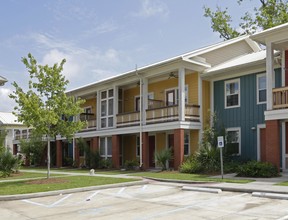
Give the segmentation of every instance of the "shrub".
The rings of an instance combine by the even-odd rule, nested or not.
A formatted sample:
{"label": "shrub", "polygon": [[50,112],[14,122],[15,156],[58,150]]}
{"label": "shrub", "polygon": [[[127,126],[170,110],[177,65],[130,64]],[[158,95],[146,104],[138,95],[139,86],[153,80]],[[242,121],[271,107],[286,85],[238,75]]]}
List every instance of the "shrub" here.
{"label": "shrub", "polygon": [[139,166],[139,162],[136,160],[126,160],[124,163],[124,165],[125,169],[130,170],[135,170],[136,167]]}
{"label": "shrub", "polygon": [[155,153],[156,161],[162,168],[162,170],[167,170],[167,166],[165,165],[169,162],[168,161],[172,159],[172,154],[171,149],[165,149],[161,151]]}
{"label": "shrub", "polygon": [[183,173],[197,173],[202,171],[203,170],[202,167],[201,163],[198,160],[196,155],[192,155],[186,159],[181,165],[180,168],[180,172]]}
{"label": "shrub", "polygon": [[109,159],[101,159],[99,162],[99,168],[104,169],[108,169],[112,168],[112,161]]}
{"label": "shrub", "polygon": [[277,167],[274,165],[270,163],[266,162],[253,161],[249,161],[238,168],[237,176],[246,177],[266,177],[264,178],[271,177],[275,177],[279,176],[279,172]]}
{"label": "shrub", "polygon": [[197,154],[197,160],[201,165],[203,169],[204,172],[212,172],[219,171],[221,167],[220,160],[220,152],[219,148],[203,146],[199,151]]}
{"label": "shrub", "polygon": [[12,172],[16,172],[19,170],[21,162],[21,160],[16,157],[12,155],[12,153],[7,150],[0,154],[0,166],[1,176],[4,177],[10,176]]}

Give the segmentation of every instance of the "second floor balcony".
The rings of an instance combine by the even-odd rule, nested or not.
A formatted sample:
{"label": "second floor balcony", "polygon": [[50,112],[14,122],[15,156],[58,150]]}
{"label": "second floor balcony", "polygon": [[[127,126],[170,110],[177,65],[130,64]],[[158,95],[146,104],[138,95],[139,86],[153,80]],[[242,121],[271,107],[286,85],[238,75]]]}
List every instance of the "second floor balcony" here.
{"label": "second floor balcony", "polygon": [[273,109],[281,109],[288,108],[288,87],[282,87],[280,88],[274,88],[273,91]]}

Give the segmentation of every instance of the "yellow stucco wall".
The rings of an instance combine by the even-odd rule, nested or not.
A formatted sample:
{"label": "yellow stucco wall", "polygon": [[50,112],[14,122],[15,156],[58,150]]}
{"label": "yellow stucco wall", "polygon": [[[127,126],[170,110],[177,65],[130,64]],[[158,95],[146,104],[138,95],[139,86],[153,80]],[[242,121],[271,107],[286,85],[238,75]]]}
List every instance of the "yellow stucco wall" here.
{"label": "yellow stucco wall", "polygon": [[[178,87],[178,78],[169,78],[171,79],[167,79],[160,81],[148,84],[148,93],[153,93],[154,95],[154,99],[163,101],[163,105],[165,105],[165,90]],[[198,73],[188,73],[187,71],[185,78],[185,84],[188,85],[188,103],[191,104],[198,104]],[[139,87],[135,87],[128,89],[124,90],[124,112],[131,112],[135,111],[135,96],[139,96]]]}
{"label": "yellow stucco wall", "polygon": [[128,136],[123,136],[123,146],[123,155],[124,163],[127,160],[135,160],[136,158],[136,135],[130,135]]}
{"label": "yellow stucco wall", "polygon": [[160,152],[162,150],[166,148],[166,133],[162,132],[164,133],[156,133],[156,142],[155,144],[156,148],[156,152]]}
{"label": "yellow stucco wall", "polygon": [[140,92],[139,94],[139,87],[135,87],[133,88],[132,88],[124,90],[124,103],[123,108],[124,112],[131,112],[135,111],[135,96],[139,96]]}
{"label": "yellow stucco wall", "polygon": [[202,84],[202,106],[203,122],[203,127],[205,127],[209,121],[210,104],[210,82],[208,81],[204,81],[203,79]]}
{"label": "yellow stucco wall", "polygon": [[89,98],[91,99],[86,99],[86,102],[80,106],[83,108],[88,107],[92,107],[92,114],[93,112],[95,116],[97,112],[96,104],[97,100],[96,102],[96,98]]}
{"label": "yellow stucco wall", "polygon": [[198,150],[199,146],[199,130],[190,130],[190,154],[192,154],[196,152]]}

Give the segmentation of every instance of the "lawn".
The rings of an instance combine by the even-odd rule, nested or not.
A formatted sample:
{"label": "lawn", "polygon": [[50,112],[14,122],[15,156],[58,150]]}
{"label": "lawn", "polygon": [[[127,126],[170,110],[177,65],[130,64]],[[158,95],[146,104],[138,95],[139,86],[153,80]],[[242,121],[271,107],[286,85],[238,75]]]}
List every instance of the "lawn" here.
{"label": "lawn", "polygon": [[[0,176],[0,181],[5,180],[15,180],[19,179],[36,178],[42,178],[47,176],[47,174],[45,173],[40,173],[26,172],[22,172],[20,171],[19,173],[11,174],[10,177],[5,177],[7,178],[1,177]],[[62,174],[51,174],[51,176],[65,176]]]}
{"label": "lawn", "polygon": [[288,186],[288,181],[284,181],[286,182],[282,182],[275,185],[282,186]]}
{"label": "lawn", "polygon": [[224,178],[223,180],[219,178],[211,178],[211,176],[204,175],[200,174],[191,174],[181,173],[174,171],[165,171],[161,172],[143,172],[139,173],[131,174],[131,176],[138,176],[164,179],[179,180],[201,181],[217,182],[237,183],[241,183],[243,184],[248,183],[253,181],[254,180],[238,179],[226,179]]}
{"label": "lawn", "polygon": [[0,195],[10,195],[42,192],[67,189],[76,188],[111,184],[129,182],[133,181],[137,181],[138,179],[111,178],[107,177],[80,176],[69,176],[65,177],[58,177],[50,178],[48,182],[47,179],[37,180],[22,181],[8,182],[0,182]]}

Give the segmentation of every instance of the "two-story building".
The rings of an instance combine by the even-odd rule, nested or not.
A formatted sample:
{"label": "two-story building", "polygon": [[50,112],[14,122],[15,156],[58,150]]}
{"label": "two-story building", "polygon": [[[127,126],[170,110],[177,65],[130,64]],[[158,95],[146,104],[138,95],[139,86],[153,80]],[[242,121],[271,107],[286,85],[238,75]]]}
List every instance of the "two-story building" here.
{"label": "two-story building", "polygon": [[[216,44],[206,47],[147,66],[78,88],[72,90],[66,93],[76,98],[86,99],[86,103],[82,106],[85,112],[74,120],[87,120],[87,127],[75,134],[75,138],[84,138],[93,150],[99,150],[102,158],[111,159],[114,167],[119,168],[127,160],[139,160],[140,165],[145,169],[155,167],[155,153],[170,147],[173,153],[173,159],[168,165],[177,170],[184,158],[198,149],[204,125],[209,119],[209,110],[213,102],[210,98],[214,87],[210,80],[201,76],[206,70],[214,68],[226,62],[247,54],[260,53],[261,49],[256,42],[252,41],[247,35],[238,38]],[[56,143],[57,166],[62,166],[64,140],[58,139]],[[68,150],[73,153],[73,158],[80,165],[83,155],[79,155],[79,150],[75,140]]]}

